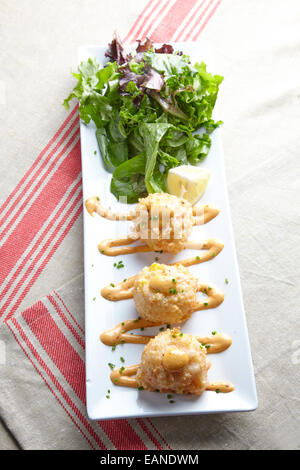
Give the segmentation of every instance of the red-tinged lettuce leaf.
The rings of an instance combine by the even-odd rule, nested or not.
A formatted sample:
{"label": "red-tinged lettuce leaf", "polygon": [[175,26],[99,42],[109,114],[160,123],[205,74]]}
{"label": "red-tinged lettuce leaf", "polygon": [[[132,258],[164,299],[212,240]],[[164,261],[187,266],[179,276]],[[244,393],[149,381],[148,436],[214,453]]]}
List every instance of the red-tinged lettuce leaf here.
{"label": "red-tinged lettuce leaf", "polygon": [[120,95],[125,96],[132,95],[133,100],[135,105],[138,106],[140,105],[145,91],[149,91],[153,90],[158,92],[161,90],[165,83],[162,75],[153,69],[147,64],[145,64],[144,73],[142,74],[137,74],[131,70],[130,63],[128,63],[118,69],[121,74],[119,81],[119,91]]}
{"label": "red-tinged lettuce leaf", "polygon": [[157,53],[172,54],[174,52],[174,48],[170,45],[166,44],[164,44],[159,48],[155,48],[155,52]]}
{"label": "red-tinged lettuce leaf", "polygon": [[[139,42],[137,49],[136,47],[136,52],[138,53],[142,52],[146,52],[153,48],[153,44],[152,40],[147,37],[143,43],[141,40],[137,40],[138,44]],[[166,44],[165,43],[159,48],[155,48],[155,52],[158,53],[164,53],[171,54],[175,51],[172,45]]]}
{"label": "red-tinged lettuce leaf", "polygon": [[153,43],[147,36],[144,42],[140,41],[142,40],[138,40],[137,39],[138,45],[136,49],[136,53],[145,52],[149,50],[153,47]]}
{"label": "red-tinged lettuce leaf", "polygon": [[129,56],[125,53],[123,45],[120,39],[116,33],[115,32],[112,42],[108,44],[108,49],[104,55],[113,61],[116,61],[118,65],[121,65],[129,61]]}
{"label": "red-tinged lettuce leaf", "polygon": [[119,68],[119,72],[121,73],[121,76],[119,80],[119,93],[124,96],[129,94],[131,93],[127,90],[129,82],[133,82],[139,89],[145,78],[144,73],[143,75],[137,74],[136,73],[131,71],[131,70],[128,63],[122,67]]}
{"label": "red-tinged lettuce leaf", "polygon": [[149,67],[146,67],[147,72],[146,73],[144,82],[140,85],[144,88],[150,89],[152,90],[159,91],[161,90],[165,83],[165,82],[161,74]]}

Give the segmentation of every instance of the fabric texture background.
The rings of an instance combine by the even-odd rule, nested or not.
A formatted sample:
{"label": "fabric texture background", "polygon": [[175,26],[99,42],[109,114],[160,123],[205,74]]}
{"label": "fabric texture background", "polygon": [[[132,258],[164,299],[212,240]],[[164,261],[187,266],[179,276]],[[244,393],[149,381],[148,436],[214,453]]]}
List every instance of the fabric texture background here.
{"label": "fabric texture background", "polygon": [[[154,39],[191,39],[201,36],[211,47],[218,70],[225,78],[220,93],[218,113],[224,124],[222,132],[230,202],[260,406],[256,412],[192,417],[192,431],[189,417],[158,418],[150,420],[123,420],[106,423],[90,422],[86,416],[82,384],[84,353],[82,223],[80,208],[80,169],[78,165],[78,119],[75,111],[68,125],[73,127],[73,141],[64,161],[65,172],[55,171],[52,178],[59,179],[59,187],[43,182],[41,195],[46,194],[40,214],[53,213],[49,203],[58,195],[46,191],[72,191],[74,219],[57,220],[57,238],[49,239],[49,256],[36,275],[37,261],[28,267],[28,276],[33,275],[34,282],[18,286],[21,269],[32,258],[30,239],[23,258],[6,271],[12,252],[6,248],[10,239],[19,249],[28,234],[27,225],[10,226],[1,233],[0,262],[2,277],[0,343],[0,448],[49,449],[133,448],[164,449],[282,449],[299,447],[299,374],[300,352],[299,311],[299,187],[300,175],[298,130],[300,126],[300,87],[298,77],[300,70],[300,3],[296,0],[246,0],[204,1],[201,14],[195,16],[193,31],[189,30],[194,21],[188,15],[202,3],[193,1],[150,2],[138,0],[102,2],[91,0],[85,1],[3,0],[0,7],[1,23],[0,35],[1,43],[0,109],[1,175],[0,197],[3,204],[67,117],[67,113],[60,105],[72,86],[69,69],[76,66],[77,47],[83,44],[105,44],[111,39],[112,31],[117,28],[122,38],[126,36],[142,12],[140,27],[145,32],[152,16],[153,24],[149,31]],[[55,344],[48,325],[58,325],[67,341]],[[65,363],[61,364],[57,351],[64,346]],[[35,218],[30,217],[30,229],[34,229]],[[20,209],[22,218],[27,206]]]}

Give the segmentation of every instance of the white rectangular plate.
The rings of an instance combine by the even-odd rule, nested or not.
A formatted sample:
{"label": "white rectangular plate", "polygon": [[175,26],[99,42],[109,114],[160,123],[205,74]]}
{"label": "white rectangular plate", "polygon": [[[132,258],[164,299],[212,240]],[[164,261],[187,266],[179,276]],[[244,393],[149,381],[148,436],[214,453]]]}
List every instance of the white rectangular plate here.
{"label": "white rectangular plate", "polygon": [[[115,386],[110,381],[110,369],[107,363],[112,363],[119,367],[139,363],[144,345],[127,344],[118,346],[115,351],[101,343],[99,339],[100,333],[120,322],[138,316],[132,299],[114,303],[102,298],[99,290],[112,282],[116,283],[137,273],[145,266],[152,263],[157,253],[142,253],[114,258],[101,255],[96,246],[101,239],[119,237],[128,233],[131,222],[118,222],[106,220],[98,216],[91,217],[84,208],[85,311],[86,333],[86,371],[87,405],[88,414],[91,419],[110,419],[114,418],[198,414],[254,410],[257,406],[257,397],[237,263],[228,202],[220,133],[218,129],[212,134],[212,145],[209,155],[201,166],[210,169],[212,175],[206,192],[199,204],[209,203],[221,208],[220,213],[215,219],[203,226],[194,227],[191,239],[219,238],[224,242],[224,249],[215,259],[190,268],[193,274],[202,280],[225,291],[225,300],[218,308],[195,313],[182,327],[182,331],[200,335],[210,334],[214,330],[229,334],[233,340],[232,346],[223,353],[210,356],[212,366],[209,372],[209,380],[227,380],[234,384],[235,392],[226,394],[217,394],[213,392],[205,392],[199,397],[175,395],[175,403],[170,404],[165,394],[153,393]],[[111,175],[104,169],[97,143],[93,125],[86,126],[81,122],[81,138],[83,189],[83,199],[96,195],[100,196],[104,205],[113,209],[125,212],[129,208],[118,202],[109,190]],[[208,65],[208,70],[213,72],[210,56],[206,47],[201,43],[174,44],[175,50],[182,50],[191,57],[192,62],[204,60]],[[79,48],[79,61],[86,60],[90,57],[96,57],[100,64],[104,65],[106,46],[88,46]],[[195,251],[187,250],[176,256],[165,254],[158,255],[161,262],[167,263],[196,255]],[[113,263],[122,259],[125,265],[124,269],[114,269]],[[110,399],[106,398],[107,390],[111,390]],[[120,357],[125,358],[125,365],[120,361]],[[229,284],[225,284],[225,278],[229,279]]]}

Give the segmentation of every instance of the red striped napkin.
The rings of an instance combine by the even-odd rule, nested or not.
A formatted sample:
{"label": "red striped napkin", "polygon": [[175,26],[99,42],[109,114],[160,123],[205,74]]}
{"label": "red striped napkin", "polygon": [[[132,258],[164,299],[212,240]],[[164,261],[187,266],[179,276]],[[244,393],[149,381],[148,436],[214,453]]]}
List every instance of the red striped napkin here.
{"label": "red striped napkin", "polygon": [[[19,307],[82,212],[80,145],[78,112],[75,107],[1,207],[0,216],[0,320],[4,325],[2,331],[13,361],[9,381],[15,381],[14,394],[0,403],[2,414],[24,448],[168,449],[169,445],[152,421],[148,419],[91,422],[87,417],[85,409],[85,368],[84,363],[83,292],[81,279],[77,279],[57,292],[53,292],[22,313],[18,312]],[[130,43],[137,38],[149,37],[157,42],[196,40],[222,0],[150,0],[136,20],[124,40]],[[21,380],[26,374],[26,382]]]}
{"label": "red striped napkin", "polygon": [[[54,448],[73,448],[75,442],[75,448],[110,449],[169,449],[167,443],[149,419],[100,421],[95,422],[88,419],[85,404],[85,366],[84,321],[83,317],[84,305],[83,277],[81,276],[57,291],[53,292],[26,310],[7,321],[4,327],[6,343],[10,345],[12,336],[38,374],[29,373],[29,377],[34,382],[29,387],[33,396],[26,399],[19,397],[18,406],[26,407],[26,411],[19,410],[18,416],[22,415],[27,417],[28,432],[25,436],[22,427],[18,421],[12,427],[25,448],[49,447],[49,434],[55,443]],[[19,379],[19,394],[26,396],[28,387],[28,377],[26,369],[26,382]],[[23,365],[24,360],[18,351],[18,357],[12,352],[13,357]],[[46,387],[51,393],[52,397],[44,396]],[[40,415],[42,420],[33,420],[34,415]],[[19,372],[21,378],[25,372]]]}

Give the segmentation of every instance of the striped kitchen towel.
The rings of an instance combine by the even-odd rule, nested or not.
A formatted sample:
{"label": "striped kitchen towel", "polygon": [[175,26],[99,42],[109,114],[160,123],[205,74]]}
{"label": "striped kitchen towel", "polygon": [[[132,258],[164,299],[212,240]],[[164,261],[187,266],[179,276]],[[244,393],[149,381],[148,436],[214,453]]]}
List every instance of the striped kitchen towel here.
{"label": "striped kitchen towel", "polygon": [[[51,293],[20,314],[20,306],[46,268],[82,212],[80,145],[78,109],[76,105],[3,204],[0,213],[0,304],[1,342],[6,345],[5,375],[1,379],[1,389],[0,408],[2,417],[23,448],[54,449],[170,449],[169,445],[152,420],[145,419],[91,422],[86,416],[85,403],[84,326],[82,277],[77,278],[57,291]],[[123,40],[128,43],[148,37],[157,42],[196,40],[220,4],[222,0],[149,0]]]}
{"label": "striped kitchen towel", "polygon": [[[3,204],[0,211],[0,323],[13,316],[59,247],[82,212],[81,195],[81,174],[78,108],[75,106],[53,137],[42,151]],[[144,39],[147,35],[157,42],[196,40],[205,26],[220,4],[222,0],[150,0],[142,11],[124,39],[128,43],[133,43],[137,38]]]}

